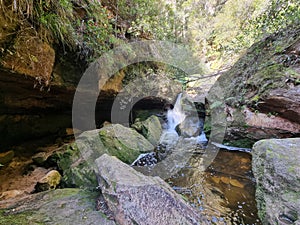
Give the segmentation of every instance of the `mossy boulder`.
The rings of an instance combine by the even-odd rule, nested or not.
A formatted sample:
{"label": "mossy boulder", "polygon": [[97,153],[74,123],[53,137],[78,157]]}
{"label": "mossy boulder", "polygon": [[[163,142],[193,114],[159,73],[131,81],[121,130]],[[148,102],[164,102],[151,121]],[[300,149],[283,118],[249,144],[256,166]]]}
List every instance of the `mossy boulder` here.
{"label": "mossy boulder", "polygon": [[119,124],[113,124],[108,126],[103,127],[99,132],[100,138],[105,147],[109,150],[110,155],[115,156],[121,160],[126,163],[131,163],[142,153],[153,151],[154,147],[144,136],[140,134],[134,129],[125,127]]}
{"label": "mossy boulder", "polygon": [[95,169],[94,164],[96,159],[105,153],[117,157],[125,163],[131,163],[142,153],[151,151],[155,148],[143,136],[133,129],[125,127],[119,124],[111,124],[97,130],[93,130],[84,132],[77,138],[75,143],[64,146],[52,156],[53,160],[58,162],[59,167],[63,172],[63,182],[66,187],[80,187],[92,189],[96,188],[98,186],[94,170]]}
{"label": "mossy boulder", "polygon": [[133,128],[143,135],[150,143],[154,146],[158,145],[162,132],[162,127],[158,117],[154,115],[152,115],[145,120],[143,121],[138,121],[133,124],[132,127]]}
{"label": "mossy boulder", "polygon": [[289,139],[277,139],[263,140],[256,143],[255,144],[252,151],[253,159],[252,165],[254,174],[257,182],[256,197],[259,214],[263,224],[283,224],[284,221],[287,224],[295,224],[300,222],[300,172],[300,138]]}
{"label": "mossy boulder", "polygon": [[[24,198],[18,202],[7,206],[8,210],[0,210],[0,224],[14,225],[35,224],[47,225],[66,224],[95,225],[97,224],[114,225],[115,222],[107,219],[105,215],[99,211],[96,211],[96,198],[98,197],[98,193],[94,192],[85,191],[78,189],[66,188],[68,189],[59,189],[40,193],[28,196],[27,198]],[[2,208],[0,204],[0,208]]]}

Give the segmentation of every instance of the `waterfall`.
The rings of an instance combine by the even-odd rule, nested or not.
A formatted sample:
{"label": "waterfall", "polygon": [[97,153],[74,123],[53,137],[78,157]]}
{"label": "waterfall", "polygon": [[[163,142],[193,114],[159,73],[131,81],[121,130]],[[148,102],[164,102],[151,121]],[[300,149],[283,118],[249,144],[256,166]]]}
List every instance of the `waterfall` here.
{"label": "waterfall", "polygon": [[171,131],[175,131],[176,126],[182,122],[183,122],[186,116],[183,110],[182,109],[181,101],[182,95],[182,93],[180,93],[177,98],[173,109],[169,109],[167,112],[167,120],[168,130]]}

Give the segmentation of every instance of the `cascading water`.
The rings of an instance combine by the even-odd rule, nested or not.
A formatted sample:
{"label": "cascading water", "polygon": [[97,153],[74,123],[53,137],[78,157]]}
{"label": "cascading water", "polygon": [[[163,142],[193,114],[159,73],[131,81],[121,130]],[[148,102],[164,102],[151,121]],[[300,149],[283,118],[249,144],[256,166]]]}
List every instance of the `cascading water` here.
{"label": "cascading water", "polygon": [[175,131],[176,126],[184,121],[184,120],[186,116],[183,110],[182,109],[181,101],[182,95],[182,93],[180,93],[177,98],[173,109],[169,109],[167,112],[167,120],[168,130],[171,131]]}
{"label": "cascading water", "polygon": [[[183,110],[181,102],[182,98],[182,93],[180,93],[177,98],[173,109],[169,109],[167,112],[167,130],[164,131],[161,138],[160,143],[170,147],[175,146],[176,143],[179,137],[176,131],[176,127],[186,119],[186,115],[184,111]],[[189,140],[193,142],[200,143],[205,143],[208,141],[204,132],[202,131],[201,131],[199,136],[195,137],[190,137]]]}
{"label": "cascading water", "polygon": [[166,149],[170,149],[177,145],[176,144],[179,138],[178,134],[175,129],[177,125],[184,121],[184,120],[186,116],[182,108],[181,102],[182,94],[183,93],[180,93],[177,98],[174,106],[173,109],[168,109],[167,114],[167,129],[163,131],[163,132],[160,139],[160,144],[166,147]]}

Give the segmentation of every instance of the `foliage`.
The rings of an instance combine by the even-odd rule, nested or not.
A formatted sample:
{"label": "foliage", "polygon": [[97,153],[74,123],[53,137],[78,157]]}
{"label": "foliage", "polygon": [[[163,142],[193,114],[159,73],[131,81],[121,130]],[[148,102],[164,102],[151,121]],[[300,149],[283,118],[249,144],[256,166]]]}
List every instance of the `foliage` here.
{"label": "foliage", "polygon": [[292,24],[300,24],[300,4],[298,0],[273,0],[269,8],[264,12],[257,17],[248,21],[247,27],[244,31],[246,35],[251,35],[254,37],[262,37],[263,35],[270,34],[283,29]]}
{"label": "foliage", "polygon": [[185,13],[188,18],[188,31],[187,38],[194,48],[196,54],[200,59],[204,59],[211,69],[216,70],[230,66],[238,59],[241,54],[255,42],[265,36],[280,30],[291,24],[299,23],[300,16],[299,1],[297,0],[242,0],[238,2],[235,0],[214,0],[210,1],[206,0],[186,0],[183,4]]}
{"label": "foliage", "polygon": [[107,6],[113,13],[115,15],[113,21],[116,27],[120,27],[118,36],[124,37],[126,33],[130,35],[134,38],[151,39],[177,41],[179,41],[179,37],[182,33],[183,24],[176,12],[181,12],[177,9],[181,6],[180,5],[178,0],[176,4],[171,1],[147,0],[116,0],[112,1],[103,1],[103,4]]}

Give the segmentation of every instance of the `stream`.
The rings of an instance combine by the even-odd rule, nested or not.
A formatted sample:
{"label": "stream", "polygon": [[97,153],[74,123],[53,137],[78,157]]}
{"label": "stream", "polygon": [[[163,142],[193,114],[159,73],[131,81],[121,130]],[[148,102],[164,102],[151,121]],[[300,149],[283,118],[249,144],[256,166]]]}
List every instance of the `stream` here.
{"label": "stream", "polygon": [[[180,93],[173,108],[169,108],[166,115],[166,121],[157,151],[163,148],[167,152],[179,152],[183,151],[182,157],[190,152],[188,149],[192,149],[192,154],[188,161],[184,164],[176,164],[180,168],[168,178],[160,172],[155,174],[153,171],[159,171],[162,167],[155,168],[158,161],[168,161],[168,155],[165,159],[157,158],[153,159],[157,153],[143,154],[132,164],[136,169],[148,175],[158,175],[165,179],[175,191],[179,194],[194,207],[198,208],[208,219],[213,224],[241,224],[258,225],[262,224],[258,218],[255,197],[255,180],[252,173],[251,163],[252,157],[249,149],[224,146],[220,144],[214,144],[221,149],[212,163],[205,170],[201,169],[203,159],[203,155],[208,141],[203,131],[203,124],[197,124],[201,129],[197,131],[199,136],[189,137],[183,137],[177,134],[178,125],[184,122],[187,116],[184,111],[181,102],[182,95]],[[144,162],[141,164],[146,166],[140,166],[139,162]]]}

